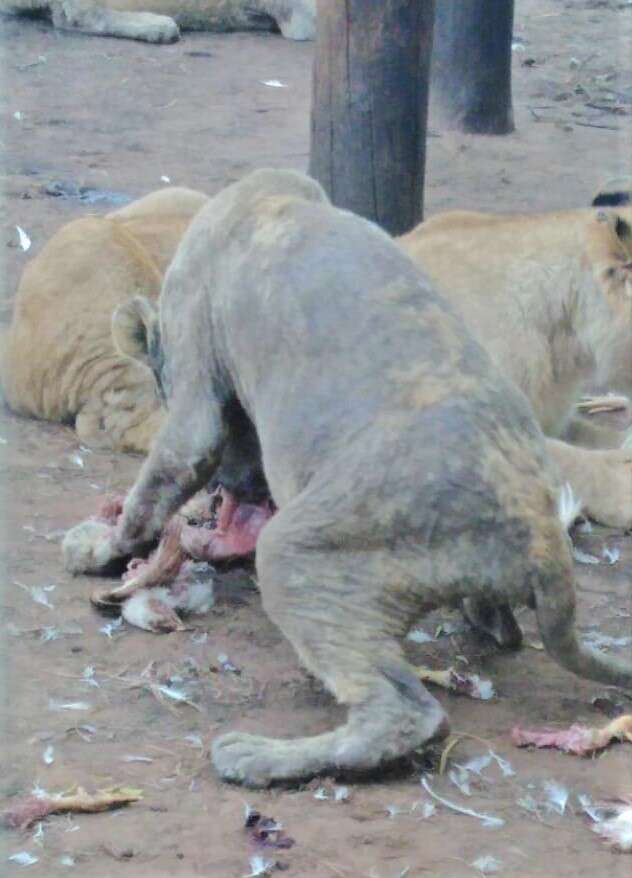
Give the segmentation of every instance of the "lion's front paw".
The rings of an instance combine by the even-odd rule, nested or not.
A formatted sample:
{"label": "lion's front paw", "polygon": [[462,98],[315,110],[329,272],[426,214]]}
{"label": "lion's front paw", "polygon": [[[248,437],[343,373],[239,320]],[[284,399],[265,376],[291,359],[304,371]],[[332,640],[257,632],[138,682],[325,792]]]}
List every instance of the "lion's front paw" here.
{"label": "lion's front paw", "polygon": [[[285,774],[284,767],[281,763],[283,746],[281,742],[277,742],[273,739],[236,732],[224,734],[213,742],[211,756],[214,767],[222,779],[252,787],[264,787]],[[274,752],[279,748],[279,753]]]}
{"label": "lion's front paw", "polygon": [[154,13],[138,13],[138,25],[135,30],[134,38],[151,43],[172,43],[180,40],[180,30],[175,20],[167,16],[152,14]]}
{"label": "lion's front paw", "polygon": [[115,539],[115,528],[102,521],[87,520],[68,531],[62,543],[62,550],[65,569],[73,573],[100,573],[121,556],[116,550]]}

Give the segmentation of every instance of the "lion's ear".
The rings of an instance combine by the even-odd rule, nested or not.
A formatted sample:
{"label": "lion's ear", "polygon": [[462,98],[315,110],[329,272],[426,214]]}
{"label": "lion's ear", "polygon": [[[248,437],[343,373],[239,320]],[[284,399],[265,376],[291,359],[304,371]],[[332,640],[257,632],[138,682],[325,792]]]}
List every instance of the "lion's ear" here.
{"label": "lion's ear", "polygon": [[160,334],[157,308],[146,298],[139,296],[117,307],[112,316],[112,336],[115,348],[123,356],[137,360],[153,370],[156,353],[160,347]]}

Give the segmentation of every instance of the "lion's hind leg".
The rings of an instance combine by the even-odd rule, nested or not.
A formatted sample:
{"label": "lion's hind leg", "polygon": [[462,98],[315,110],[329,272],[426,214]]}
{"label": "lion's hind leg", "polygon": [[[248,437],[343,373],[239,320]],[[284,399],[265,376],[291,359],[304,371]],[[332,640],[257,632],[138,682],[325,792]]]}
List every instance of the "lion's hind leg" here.
{"label": "lion's hind leg", "polygon": [[396,600],[382,583],[382,574],[388,565],[386,556],[378,549],[373,552],[353,552],[343,549],[325,550],[302,548],[297,536],[298,509],[291,504],[264,527],[257,549],[257,567],[264,608],[292,643],[305,666],[323,681],[339,702],[348,706],[348,722],[332,731],[311,737],[283,740],[231,732],[215,740],[212,751],[213,764],[222,778],[251,786],[266,786],[276,781],[288,781],[344,771],[368,771],[406,755],[432,739],[446,735],[449,727],[442,707],[425,688],[402,654],[401,639],[409,624]]}

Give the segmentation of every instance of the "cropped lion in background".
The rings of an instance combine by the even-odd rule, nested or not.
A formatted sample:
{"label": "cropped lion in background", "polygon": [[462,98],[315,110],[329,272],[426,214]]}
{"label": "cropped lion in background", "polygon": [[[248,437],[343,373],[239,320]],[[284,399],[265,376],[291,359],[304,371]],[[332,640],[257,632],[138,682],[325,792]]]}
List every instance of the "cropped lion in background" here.
{"label": "cropped lion in background", "polygon": [[[575,417],[575,406],[584,388],[598,384],[629,393],[632,382],[632,209],[629,205],[630,184],[624,180],[601,191],[594,201],[607,206],[541,214],[508,216],[458,212],[435,215],[398,242],[427,271],[501,369],[527,395],[563,477],[582,500],[585,512],[606,525],[629,527],[632,523],[632,450],[624,449],[625,433],[599,427]],[[116,352],[109,327],[114,309],[139,293],[156,300],[166,268],[191,220],[208,199],[204,194],[176,188],[161,190],[107,216],[82,218],[62,228],[26,269],[19,288],[2,370],[5,400],[19,414],[73,423],[82,442],[105,449],[146,452],[162,418],[150,369]]]}
{"label": "cropped lion in background", "polygon": [[313,40],[315,35],[315,0],[0,0],[0,13],[15,15],[29,15],[40,14],[50,18],[56,28],[81,32],[86,34],[134,39],[154,43],[170,43],[179,40],[181,30],[195,30],[221,32],[234,31],[266,31],[279,30],[286,39],[300,40]]}
{"label": "cropped lion in background", "polygon": [[25,268],[15,299],[12,323],[4,339],[1,374],[4,397],[9,406],[19,414],[75,425],[78,438],[89,446],[110,450],[146,452],[163,418],[150,371],[134,360],[121,356],[114,348],[111,331],[111,317],[116,307],[138,293],[157,300],[166,270],[192,218],[208,200],[204,194],[176,187],[157,191],[104,217],[88,216],[64,225]]}

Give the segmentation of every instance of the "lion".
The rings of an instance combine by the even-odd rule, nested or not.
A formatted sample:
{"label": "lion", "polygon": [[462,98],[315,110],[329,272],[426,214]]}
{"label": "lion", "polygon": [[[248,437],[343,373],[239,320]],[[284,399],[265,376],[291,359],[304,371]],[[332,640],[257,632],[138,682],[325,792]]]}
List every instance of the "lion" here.
{"label": "lion", "polygon": [[218,193],[193,219],[167,272],[158,307],[140,296],[115,314],[116,333],[124,347],[150,366],[166,403],[164,423],[115,524],[90,519],[67,532],[63,545],[64,562],[69,571],[102,573],[152,544],[173,514],[212,478],[229,448],[240,458],[241,433],[233,429],[230,410],[242,407],[259,437],[265,476],[277,511],[260,533],[255,555],[263,608],[295,648],[301,661],[349,711],[336,729],[307,737],[278,739],[231,731],[214,739],[211,759],[221,779],[257,787],[348,770],[374,770],[449,734],[448,716],[405,658],[402,643],[414,619],[434,608],[469,600],[491,607],[528,604],[536,610],[539,630],[549,655],[572,673],[603,683],[632,688],[632,664],[582,645],[575,630],[575,597],[570,542],[558,515],[556,475],[526,397],[469,332],[461,315],[439,295],[428,277],[393,239],[371,222],[332,206],[318,183],[296,172],[260,169]]}
{"label": "lion", "polygon": [[4,400],[18,414],[74,425],[79,440],[89,446],[106,450],[146,453],[163,419],[150,371],[117,351],[112,341],[111,322],[114,309],[138,293],[157,300],[166,269],[187,227],[208,198],[200,192],[171,186],[153,193],[125,207],[101,217],[92,215],[74,221],[61,228],[25,268],[16,294],[11,325],[4,338],[1,374]]}
{"label": "lion", "polygon": [[[627,437],[623,431],[604,428],[576,417],[576,406],[584,389],[597,383],[630,394],[632,387],[632,214],[627,191],[616,193],[611,187],[606,201],[614,206],[525,215],[496,215],[459,211],[440,214],[425,221],[398,241],[408,254],[426,270],[444,296],[458,309],[465,323],[491,355],[501,372],[526,394],[547,441],[548,450],[582,502],[583,511],[603,524],[624,528],[632,525],[632,448],[625,448]],[[600,205],[606,197],[605,192],[595,198]]]}
{"label": "lion", "polygon": [[[602,187],[593,202],[604,207],[514,216],[453,212],[433,216],[398,241],[429,273],[503,371],[528,396],[554,459],[582,502],[584,513],[607,525],[629,527],[632,523],[632,452],[623,448],[625,434],[596,426],[576,417],[574,407],[584,388],[598,381],[629,393],[632,376],[630,318],[630,181],[621,179]],[[163,419],[150,370],[116,350],[109,327],[113,312],[140,291],[151,300],[156,300],[169,261],[194,214],[209,200],[202,193],[167,187],[103,218],[82,218],[61,229],[27,268],[19,287],[2,370],[5,397],[11,408],[22,414],[75,424],[80,441],[106,450],[146,453]]]}
{"label": "lion", "polygon": [[0,0],[0,13],[14,15],[28,15],[39,14],[50,17],[56,28],[95,35],[133,39],[153,43],[171,43],[180,39],[180,30],[196,30],[220,32],[239,31],[266,31],[279,30],[285,38],[300,41],[313,40],[315,35],[315,0],[147,0],[147,4],[140,0]]}

